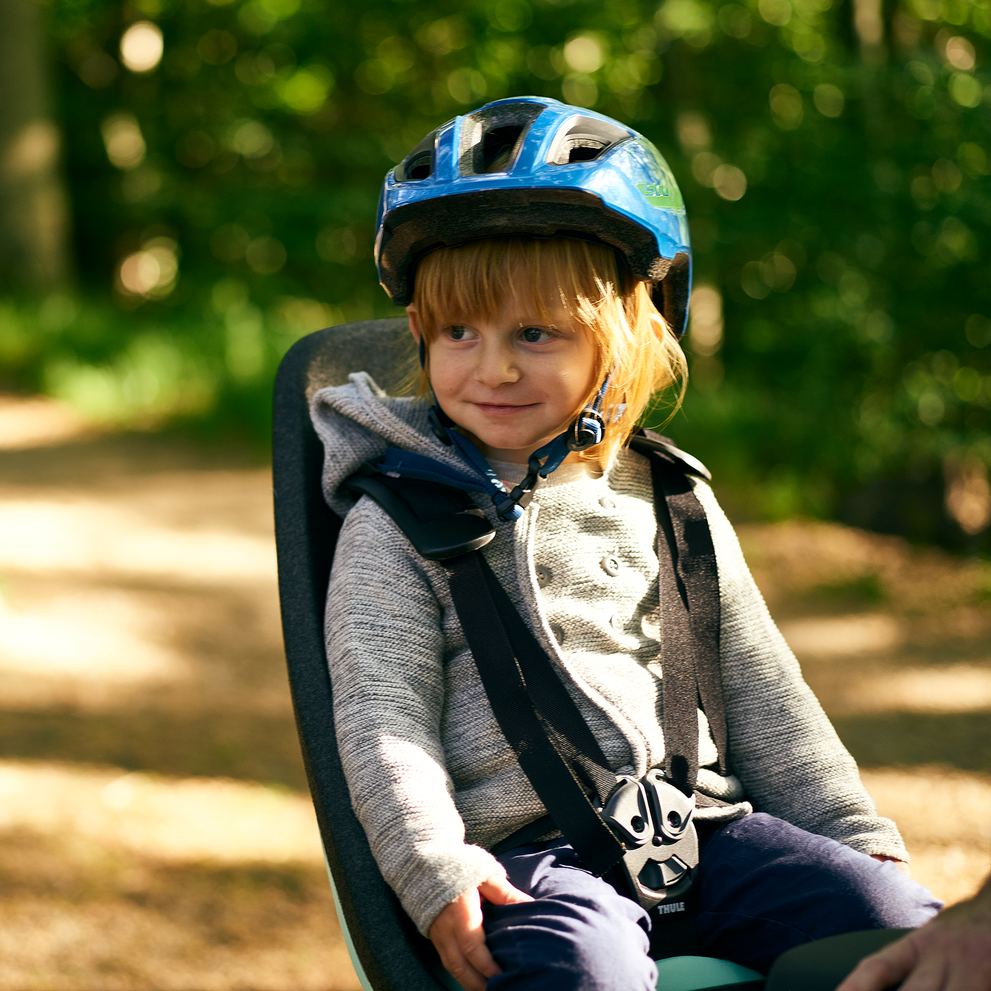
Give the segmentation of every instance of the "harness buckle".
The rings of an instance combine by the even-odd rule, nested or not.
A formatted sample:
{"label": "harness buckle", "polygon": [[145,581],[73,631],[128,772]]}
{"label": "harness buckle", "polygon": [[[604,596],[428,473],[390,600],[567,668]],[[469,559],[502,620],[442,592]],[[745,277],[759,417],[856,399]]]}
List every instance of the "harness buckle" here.
{"label": "harness buckle", "polygon": [[602,817],[617,835],[626,850],[620,867],[638,902],[648,910],[662,904],[669,906],[668,912],[685,912],[685,898],[694,880],[699,858],[698,840],[693,819],[695,808],[694,795],[687,795],[664,779],[662,770],[654,767],[641,780],[622,774],[601,810]]}

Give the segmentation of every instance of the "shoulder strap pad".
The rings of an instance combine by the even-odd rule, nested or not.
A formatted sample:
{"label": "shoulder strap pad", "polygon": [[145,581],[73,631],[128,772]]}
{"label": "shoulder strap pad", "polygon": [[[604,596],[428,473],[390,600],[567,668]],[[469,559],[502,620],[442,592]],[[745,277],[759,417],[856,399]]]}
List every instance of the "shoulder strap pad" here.
{"label": "shoulder strap pad", "polygon": [[675,464],[688,474],[710,481],[712,476],[708,469],[695,457],[677,448],[671,440],[653,431],[647,430],[642,430],[630,437],[629,446],[640,454],[648,454],[652,452],[660,453],[667,460]]}
{"label": "shoulder strap pad", "polygon": [[485,517],[477,513],[475,505],[465,492],[439,483],[407,478],[395,478],[378,473],[367,466],[345,481],[345,487],[353,492],[368,495],[390,516],[421,556],[429,560],[442,561],[479,549],[489,543],[495,536],[494,529]]}

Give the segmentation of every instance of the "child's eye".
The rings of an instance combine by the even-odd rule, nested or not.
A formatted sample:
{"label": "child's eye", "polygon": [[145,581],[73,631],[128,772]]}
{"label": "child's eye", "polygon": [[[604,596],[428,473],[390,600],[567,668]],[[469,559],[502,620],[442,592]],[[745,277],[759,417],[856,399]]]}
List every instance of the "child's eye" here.
{"label": "child's eye", "polygon": [[459,341],[466,339],[469,335],[468,328],[462,325],[454,325],[447,328],[447,334],[452,340]]}
{"label": "child's eye", "polygon": [[521,332],[522,339],[528,343],[540,343],[548,339],[548,332],[542,328],[536,327],[526,327]]}

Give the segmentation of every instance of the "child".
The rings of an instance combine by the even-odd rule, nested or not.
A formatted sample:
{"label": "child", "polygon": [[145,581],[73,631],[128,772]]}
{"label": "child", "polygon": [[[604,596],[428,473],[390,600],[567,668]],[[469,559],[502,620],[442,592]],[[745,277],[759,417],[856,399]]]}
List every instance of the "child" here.
{"label": "child", "polygon": [[[407,310],[423,366],[419,399],[388,399],[365,374],[313,397],[313,420],[325,446],[324,492],[343,522],[328,595],[326,627],[339,747],[355,809],[383,875],[463,988],[646,991],[657,979],[649,948],[664,922],[624,893],[615,874],[593,877],[553,826],[494,857],[490,850],[546,813],[497,723],[461,627],[443,566],[422,558],[376,502],[350,496],[342,484],[365,461],[380,461],[388,447],[430,460],[440,474],[476,478],[474,501],[496,531],[482,553],[552,663],[614,772],[639,778],[665,762],[662,636],[657,529],[649,460],[624,445],[654,394],[684,382],[685,362],[674,335],[683,329],[688,290],[687,236],[680,196],[663,159],[644,138],[599,115],[544,99],[520,98],[489,105],[430,134],[385,181],[376,248],[383,285]],[[694,897],[699,950],[766,971],[776,955],[801,942],[855,929],[921,926],[940,904],[901,871],[908,857],[894,823],[878,817],[850,758],[811,693],[752,581],[730,525],[703,480],[693,487],[711,529],[721,598],[719,662],[729,743],[720,748],[702,711],[698,713],[697,825],[701,852]],[[535,466],[547,477],[518,486]]]}

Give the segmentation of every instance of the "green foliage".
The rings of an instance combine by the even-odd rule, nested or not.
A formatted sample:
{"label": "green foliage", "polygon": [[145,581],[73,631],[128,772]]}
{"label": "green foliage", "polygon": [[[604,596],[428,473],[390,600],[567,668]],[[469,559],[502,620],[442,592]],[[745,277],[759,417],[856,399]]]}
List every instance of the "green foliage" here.
{"label": "green foliage", "polygon": [[822,584],[810,590],[809,598],[837,611],[873,607],[886,602],[888,595],[881,577],[875,573],[866,573],[846,580]]}
{"label": "green foliage", "polygon": [[[850,494],[890,479],[934,479],[948,463],[991,463],[991,280],[988,265],[991,224],[991,79],[983,67],[991,31],[989,0],[739,0],[596,0],[371,0],[361,5],[297,0],[51,0],[51,29],[60,61],[59,87],[80,281],[94,301],[37,353],[0,319],[4,366],[64,390],[84,366],[114,370],[117,382],[164,361],[176,379],[200,383],[175,392],[177,409],[260,409],[274,361],[295,336],[325,323],[392,313],[371,262],[374,213],[381,178],[430,128],[489,99],[533,92],[592,107],[633,124],[659,145],[679,177],[691,219],[697,282],[719,290],[724,329],[696,325],[689,340],[693,377],[685,412],[668,428],[766,515],[837,513]],[[161,27],[165,57],[149,72],[131,72],[119,62],[119,41],[130,23],[145,20]],[[95,313],[116,312],[94,330]]]}

